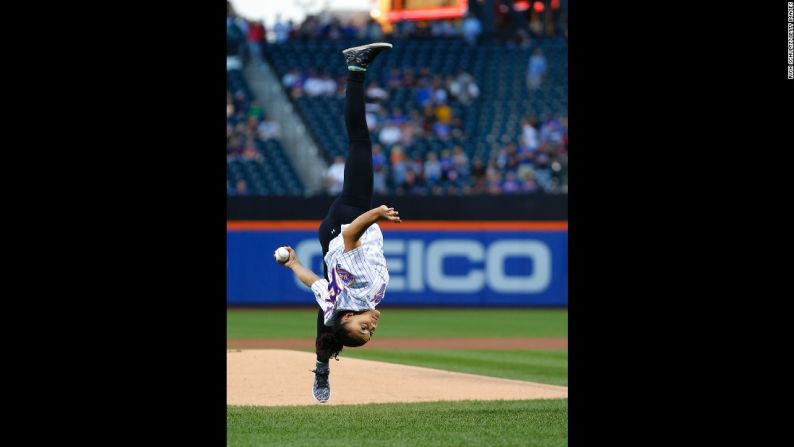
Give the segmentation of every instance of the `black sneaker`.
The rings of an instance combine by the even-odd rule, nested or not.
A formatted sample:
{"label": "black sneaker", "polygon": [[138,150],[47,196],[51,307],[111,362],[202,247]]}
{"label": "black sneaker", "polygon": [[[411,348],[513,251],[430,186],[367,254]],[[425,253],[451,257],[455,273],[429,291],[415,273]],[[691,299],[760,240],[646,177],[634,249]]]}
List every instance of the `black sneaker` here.
{"label": "black sneaker", "polygon": [[376,58],[379,53],[386,49],[391,49],[393,44],[380,42],[381,43],[373,43],[361,46],[349,48],[344,50],[343,51],[348,69],[357,69],[365,71],[370,63]]}
{"label": "black sneaker", "polygon": [[314,370],[311,371],[315,373],[315,379],[313,385],[313,395],[315,399],[322,403],[327,402],[330,398],[330,386],[328,378],[330,371],[328,366],[323,367],[319,366]]}

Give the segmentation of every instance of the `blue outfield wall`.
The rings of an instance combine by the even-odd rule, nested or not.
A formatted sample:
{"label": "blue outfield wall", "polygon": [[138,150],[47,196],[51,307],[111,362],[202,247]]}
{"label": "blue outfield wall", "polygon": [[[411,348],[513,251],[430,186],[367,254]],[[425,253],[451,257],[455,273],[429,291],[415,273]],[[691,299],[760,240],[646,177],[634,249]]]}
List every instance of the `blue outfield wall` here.
{"label": "blue outfield wall", "polygon": [[[482,227],[465,229],[430,230],[421,228],[393,230],[384,227],[384,250],[391,278],[382,306],[404,306],[557,307],[568,306],[567,224],[563,228],[551,229]],[[314,298],[309,288],[299,283],[290,270],[278,265],[273,258],[273,252],[278,246],[291,245],[303,264],[322,276],[322,254],[315,229],[253,228],[236,229],[230,226],[227,230],[227,304],[232,305],[314,305]]]}

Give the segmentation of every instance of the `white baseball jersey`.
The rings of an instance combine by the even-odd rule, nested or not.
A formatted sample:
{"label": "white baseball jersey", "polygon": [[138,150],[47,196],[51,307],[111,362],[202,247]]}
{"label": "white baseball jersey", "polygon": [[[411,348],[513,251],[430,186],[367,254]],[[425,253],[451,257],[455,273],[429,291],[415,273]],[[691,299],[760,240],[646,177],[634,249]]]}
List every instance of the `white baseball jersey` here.
{"label": "white baseball jersey", "polygon": [[383,251],[383,236],[378,224],[371,225],[360,238],[361,245],[355,249],[345,252],[342,232],[349,224],[341,225],[340,234],[329,243],[329,249],[324,259],[331,280],[321,279],[314,282],[311,287],[317,302],[324,311],[324,325],[331,326],[335,312],[340,309],[357,311],[375,309],[385,295],[385,290],[389,280],[389,276]]}

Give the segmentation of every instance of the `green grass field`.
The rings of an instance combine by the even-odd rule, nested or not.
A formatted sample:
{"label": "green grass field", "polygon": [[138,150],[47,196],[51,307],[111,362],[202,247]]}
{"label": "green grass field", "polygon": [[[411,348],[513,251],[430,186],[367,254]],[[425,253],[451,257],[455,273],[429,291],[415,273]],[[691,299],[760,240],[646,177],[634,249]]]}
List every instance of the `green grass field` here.
{"label": "green grass field", "polygon": [[292,407],[227,407],[227,446],[252,446],[338,446],[361,445],[396,446],[567,446],[567,399],[527,401],[473,401],[406,404],[386,404]]}
{"label": "green grass field", "polygon": [[467,350],[373,349],[359,350],[346,348],[339,357],[346,357],[418,366],[475,374],[567,386],[568,356],[567,351],[499,350]]}
{"label": "green grass field", "polygon": [[[339,446],[351,444],[393,446],[567,446],[567,399],[531,401],[481,401],[293,407],[227,407],[227,441],[229,446]],[[495,309],[453,309],[449,310],[385,309],[378,330],[378,338],[515,337],[567,337],[567,310]],[[563,350],[533,350],[359,349],[346,348],[339,357],[365,359],[567,386],[568,352]],[[278,310],[227,310],[227,338],[234,339],[279,338],[314,338],[315,309]]]}
{"label": "green grass field", "polygon": [[[499,309],[451,309],[447,310],[429,309],[388,309],[383,309],[377,333],[379,338],[472,337],[567,337],[567,310]],[[317,311],[313,309],[279,310],[256,309],[252,310],[227,310],[227,339],[261,338],[314,338]]]}

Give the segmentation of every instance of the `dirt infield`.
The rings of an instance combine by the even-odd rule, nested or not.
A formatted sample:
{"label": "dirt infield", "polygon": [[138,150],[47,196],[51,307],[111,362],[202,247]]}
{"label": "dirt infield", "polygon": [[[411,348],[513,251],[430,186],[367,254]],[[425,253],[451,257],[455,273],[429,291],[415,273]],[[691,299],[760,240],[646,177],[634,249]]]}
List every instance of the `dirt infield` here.
{"label": "dirt infield", "polygon": [[[331,363],[331,400],[324,405],[343,404],[477,400],[518,400],[568,398],[568,387],[445,371],[441,370],[365,360],[345,358]],[[315,357],[313,353],[283,350],[245,350],[229,349],[227,353],[227,404],[234,405],[277,406],[282,405],[321,405],[312,397],[311,390]]]}
{"label": "dirt infield", "polygon": [[[377,339],[373,338],[372,342],[358,349],[402,348],[407,349],[476,349],[499,350],[531,349],[542,350],[568,350],[568,338],[436,338],[428,339],[396,338]],[[235,339],[227,340],[227,349],[314,349],[314,339],[304,338],[290,338],[286,339]]]}

